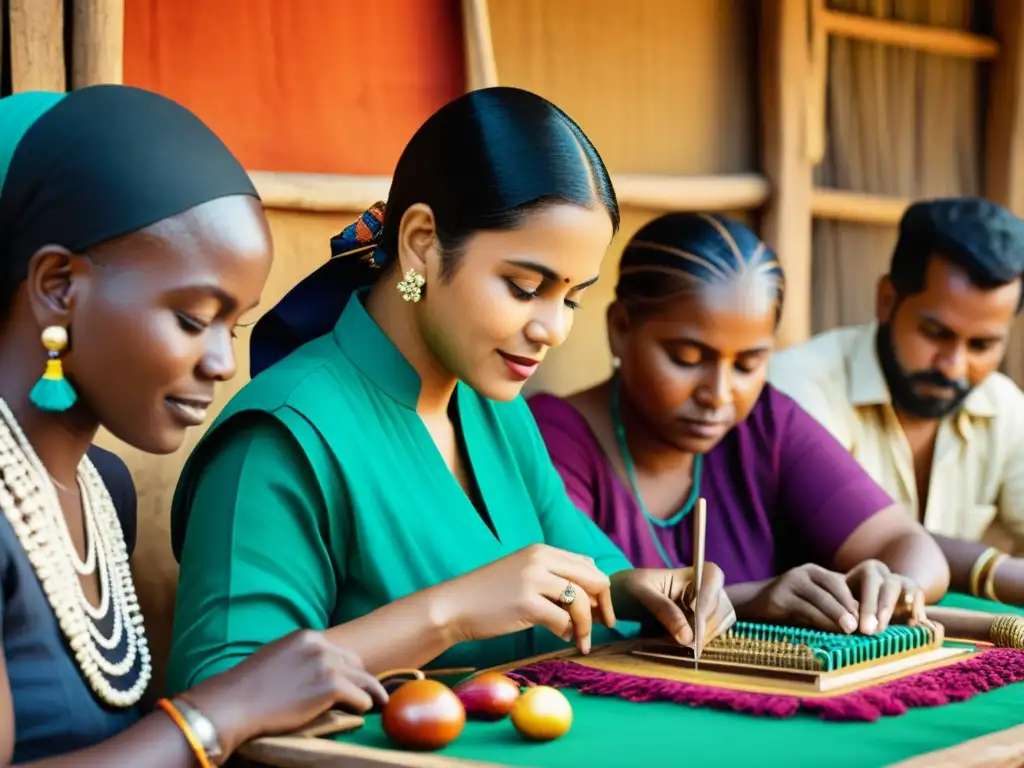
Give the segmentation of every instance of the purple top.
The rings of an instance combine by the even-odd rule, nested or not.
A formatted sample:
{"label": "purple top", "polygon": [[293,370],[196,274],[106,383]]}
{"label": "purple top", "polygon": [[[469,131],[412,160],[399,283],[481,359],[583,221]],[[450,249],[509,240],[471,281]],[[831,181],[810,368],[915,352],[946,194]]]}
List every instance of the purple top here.
{"label": "purple top", "polygon": [[[706,559],[722,568],[729,584],[771,578],[792,567],[811,561],[830,568],[838,548],[863,521],[894,503],[847,451],[790,397],[767,385],[747,419],[728,433],[703,459],[700,493],[707,500]],[[665,568],[640,509],[627,486],[616,473],[582,415],[565,400],[543,393],[528,401],[552,458],[575,505],[595,520],[636,567]],[[689,514],[673,526],[654,520],[654,529],[670,559],[688,565],[693,557]]]}

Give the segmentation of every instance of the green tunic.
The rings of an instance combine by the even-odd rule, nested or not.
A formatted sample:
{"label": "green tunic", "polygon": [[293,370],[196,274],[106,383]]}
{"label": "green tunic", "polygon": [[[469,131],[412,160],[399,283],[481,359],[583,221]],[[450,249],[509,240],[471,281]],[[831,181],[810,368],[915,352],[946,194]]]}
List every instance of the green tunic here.
{"label": "green tunic", "polygon": [[[493,531],[451,473],[415,410],[420,386],[418,375],[370,317],[358,292],[348,303],[333,332],[310,343],[255,378],[227,406],[185,465],[173,502],[172,524],[176,554],[181,564],[167,687],[178,692],[237,664],[264,644],[300,628],[324,629],[358,617],[399,598],[463,574],[537,542],[590,555],[608,575],[631,566],[614,544],[570,502],[524,400],[494,403],[459,383],[455,397],[466,452]],[[457,645],[433,663],[442,667],[485,667],[564,646],[547,630],[537,628],[502,637]],[[594,644],[614,639],[604,628],[595,628]],[[619,625],[617,634],[636,631],[635,625]]]}

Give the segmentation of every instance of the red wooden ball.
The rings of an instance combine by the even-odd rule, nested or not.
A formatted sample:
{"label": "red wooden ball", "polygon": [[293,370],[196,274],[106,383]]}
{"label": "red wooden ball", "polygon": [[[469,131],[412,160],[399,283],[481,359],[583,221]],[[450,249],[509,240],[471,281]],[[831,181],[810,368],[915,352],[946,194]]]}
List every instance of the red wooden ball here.
{"label": "red wooden ball", "polygon": [[495,721],[507,717],[520,695],[520,686],[505,675],[494,672],[488,672],[468,679],[458,684],[454,690],[464,706],[468,717],[472,719]]}
{"label": "red wooden ball", "polygon": [[382,726],[386,735],[402,748],[420,750],[434,750],[445,746],[459,736],[465,726],[466,714],[463,704],[452,690],[436,680],[425,679],[407,682],[391,694],[382,714]]}

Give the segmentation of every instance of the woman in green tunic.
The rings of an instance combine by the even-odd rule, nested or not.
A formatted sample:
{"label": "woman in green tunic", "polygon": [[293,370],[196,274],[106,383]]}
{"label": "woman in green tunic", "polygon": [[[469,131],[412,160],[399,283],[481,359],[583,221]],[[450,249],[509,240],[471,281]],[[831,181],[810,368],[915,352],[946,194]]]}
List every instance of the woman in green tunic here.
{"label": "woman in green tunic", "polygon": [[331,243],[335,257],[295,289],[253,329],[253,380],[227,407],[185,465],[172,509],[173,544],[181,565],[169,684],[175,691],[233,666],[267,643],[299,628],[318,628],[362,656],[370,672],[399,667],[481,667],[520,658],[572,641],[583,651],[650,618],[684,644],[707,641],[735,620],[716,566],[705,567],[697,617],[689,615],[691,568],[633,570],[619,549],[569,501],[519,390],[548,350],[564,341],[586,288],[594,283],[620,216],[607,171],[590,141],[564,112],[534,94],[509,87],[469,92],[437,112],[416,132],[397,164],[387,205],[375,206]]}

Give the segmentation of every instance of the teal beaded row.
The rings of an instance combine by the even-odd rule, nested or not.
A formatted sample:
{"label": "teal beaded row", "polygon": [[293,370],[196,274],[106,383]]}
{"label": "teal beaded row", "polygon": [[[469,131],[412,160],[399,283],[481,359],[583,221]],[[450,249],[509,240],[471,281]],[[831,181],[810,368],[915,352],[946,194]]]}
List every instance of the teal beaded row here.
{"label": "teal beaded row", "polygon": [[737,622],[724,637],[730,639],[782,643],[807,649],[816,661],[815,666],[823,672],[833,671],[864,662],[872,661],[926,646],[935,639],[931,629],[924,627],[892,626],[873,636],[861,635],[848,635],[817,630],[748,622]]}

